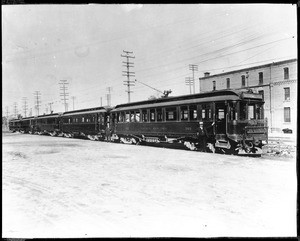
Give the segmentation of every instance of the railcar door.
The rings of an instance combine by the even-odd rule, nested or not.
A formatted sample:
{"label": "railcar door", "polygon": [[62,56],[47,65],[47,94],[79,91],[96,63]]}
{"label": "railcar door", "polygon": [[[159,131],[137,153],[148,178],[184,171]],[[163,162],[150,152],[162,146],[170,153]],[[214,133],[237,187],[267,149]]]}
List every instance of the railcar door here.
{"label": "railcar door", "polygon": [[216,130],[216,134],[226,134],[226,120],[227,108],[225,102],[221,102],[223,103],[216,103],[215,106],[215,118]]}

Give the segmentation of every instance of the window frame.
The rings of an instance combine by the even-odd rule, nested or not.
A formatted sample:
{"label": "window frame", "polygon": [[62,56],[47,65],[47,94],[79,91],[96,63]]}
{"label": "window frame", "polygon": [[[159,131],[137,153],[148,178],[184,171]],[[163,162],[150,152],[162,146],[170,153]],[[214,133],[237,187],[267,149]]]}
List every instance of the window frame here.
{"label": "window frame", "polygon": [[284,107],[284,122],[286,123],[290,123],[291,121],[291,108],[289,107]]}
{"label": "window frame", "polygon": [[[290,101],[290,87],[284,87],[284,100],[286,101]],[[288,93],[288,95],[286,94]],[[287,91],[288,89],[288,92]]]}
{"label": "window frame", "polygon": [[287,67],[283,68],[284,72],[284,80],[288,80],[289,78],[289,69],[290,68]]}
{"label": "window frame", "polygon": [[241,77],[241,87],[246,87],[246,77],[247,76],[243,75]]}
{"label": "window frame", "polygon": [[226,78],[226,85],[227,89],[230,89],[230,78]]}
{"label": "window frame", "polygon": [[258,75],[259,73],[259,85],[263,85],[263,72],[259,72]]}

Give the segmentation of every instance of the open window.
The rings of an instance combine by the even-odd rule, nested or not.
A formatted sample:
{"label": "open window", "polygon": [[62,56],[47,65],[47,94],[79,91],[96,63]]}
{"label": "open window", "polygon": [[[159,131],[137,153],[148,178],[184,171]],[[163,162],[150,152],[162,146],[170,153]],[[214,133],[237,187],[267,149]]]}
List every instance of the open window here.
{"label": "open window", "polygon": [[188,119],[188,107],[186,106],[181,106],[180,109],[180,120],[183,121],[187,121]]}
{"label": "open window", "polygon": [[157,121],[157,122],[161,122],[163,119],[162,113],[162,109],[161,108],[157,108],[159,109],[156,109]]}

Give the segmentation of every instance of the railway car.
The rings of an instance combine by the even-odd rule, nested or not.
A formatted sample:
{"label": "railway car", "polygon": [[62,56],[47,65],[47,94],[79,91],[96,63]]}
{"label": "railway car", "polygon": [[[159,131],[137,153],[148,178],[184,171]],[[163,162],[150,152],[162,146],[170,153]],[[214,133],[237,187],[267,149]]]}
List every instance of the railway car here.
{"label": "railway car", "polygon": [[205,151],[239,154],[261,154],[262,145],[267,141],[267,123],[263,116],[263,101],[261,95],[250,92],[245,92],[230,90],[224,90],[183,96],[165,98],[118,105],[111,111],[111,116],[114,132],[113,139],[124,143],[139,144],[153,143],[158,144],[179,145],[192,150],[199,150],[199,143],[203,140],[197,134],[199,127],[202,123],[206,133],[205,138]]}
{"label": "railway car", "polygon": [[33,117],[24,117],[26,118],[21,118],[20,121],[20,132],[23,133],[29,133],[31,130],[31,124]]}
{"label": "railway car", "polygon": [[109,124],[109,112],[111,108],[107,107],[97,107],[93,108],[64,112],[61,116],[59,126],[61,132],[64,136],[69,137],[78,137],[87,138],[93,140],[103,140],[105,137],[105,130]]}
{"label": "railway car", "polygon": [[59,134],[59,120],[60,114],[56,113],[51,113],[51,114],[36,116],[30,119],[30,132],[31,134],[48,135],[53,135],[51,136],[57,135],[58,132]]}
{"label": "railway car", "polygon": [[9,120],[9,130],[13,132],[20,131],[21,127],[21,123],[20,119],[13,119]]}

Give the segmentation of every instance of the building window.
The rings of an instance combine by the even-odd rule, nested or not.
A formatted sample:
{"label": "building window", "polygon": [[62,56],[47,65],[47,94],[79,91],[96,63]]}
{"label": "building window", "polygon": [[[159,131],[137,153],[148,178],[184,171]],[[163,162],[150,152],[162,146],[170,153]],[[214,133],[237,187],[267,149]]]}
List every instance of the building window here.
{"label": "building window", "polygon": [[216,90],[216,81],[213,81],[213,90]]}
{"label": "building window", "polygon": [[262,85],[263,83],[263,72],[259,72],[259,85]]}
{"label": "building window", "polygon": [[264,102],[264,92],[265,91],[262,90],[258,91],[258,94],[262,95],[262,99]]}
{"label": "building window", "polygon": [[230,89],[230,78],[228,78],[226,79],[227,85],[227,89]]}
{"label": "building window", "polygon": [[287,68],[284,68],[284,77],[285,81],[287,79],[289,79],[289,68],[285,67]]}
{"label": "building window", "polygon": [[241,78],[241,87],[245,87],[245,75],[242,75]]}
{"label": "building window", "polygon": [[286,88],[284,88],[284,100],[289,101],[290,99],[290,88],[288,87]]}
{"label": "building window", "polygon": [[284,122],[291,122],[290,117],[290,107],[284,107]]}

